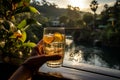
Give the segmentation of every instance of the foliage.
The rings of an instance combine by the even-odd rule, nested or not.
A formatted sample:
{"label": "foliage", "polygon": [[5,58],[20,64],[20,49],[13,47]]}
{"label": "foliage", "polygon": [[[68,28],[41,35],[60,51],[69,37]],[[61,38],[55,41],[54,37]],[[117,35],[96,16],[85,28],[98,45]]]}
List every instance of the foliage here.
{"label": "foliage", "polygon": [[93,21],[93,15],[90,13],[85,13],[83,16],[83,21],[85,21],[86,25],[90,24],[91,22],[92,19]]}
{"label": "foliage", "polygon": [[120,5],[119,3],[118,5],[119,1],[116,1],[116,2],[113,6],[109,7],[106,3],[105,6],[107,5],[107,7],[105,7],[105,10],[101,12],[101,17],[102,21],[101,19],[103,25],[104,25],[108,26],[104,29],[102,34],[101,35],[102,38],[101,38],[104,43],[109,45],[110,46],[117,46],[118,47],[120,43],[120,14],[119,16],[120,12]]}
{"label": "foliage", "polygon": [[36,22],[41,24],[37,25],[39,24],[30,24],[29,27],[26,27],[26,32],[28,35],[27,36],[27,40],[25,41],[31,41],[36,43],[41,39],[42,39],[43,26],[44,27],[49,26],[49,22],[48,18],[45,17],[41,15],[34,13],[30,13],[32,12],[29,13],[25,13],[19,14],[15,16],[16,18],[16,23],[20,23],[21,20],[24,20],[24,18],[29,19],[27,18],[31,18],[39,22]]}
{"label": "foliage", "polygon": [[35,7],[40,11],[43,16],[47,17],[48,21],[47,20],[47,24],[44,24],[46,28],[46,26],[51,26],[50,21],[51,21],[57,18],[58,19],[59,17],[60,24],[62,24],[66,27],[84,27],[85,25],[85,23],[82,19],[82,15],[86,12],[81,12],[79,7],[74,7],[70,5],[68,5],[67,9],[57,7],[54,3],[47,2],[46,0],[42,0],[42,3],[41,4],[38,2],[34,0],[33,3],[30,4]]}
{"label": "foliage", "polygon": [[61,16],[61,14],[63,14],[67,11],[65,10],[67,9],[59,8],[53,3],[54,4],[44,1],[40,4],[37,3],[39,2],[34,1],[36,2],[31,3],[31,5],[35,7],[38,11],[40,11],[43,16],[50,18],[55,18]]}
{"label": "foliage", "polygon": [[24,19],[18,23],[17,23],[16,19],[17,17],[16,15],[21,13],[21,14],[25,12],[30,12],[37,13],[39,14],[38,10],[33,7],[29,5],[30,1],[31,0],[1,0],[0,3],[0,52],[2,56],[3,61],[10,63],[12,63],[16,65],[19,65],[22,61],[28,57],[29,57],[30,54],[29,54],[31,50],[35,45],[36,47],[36,44],[32,42],[28,41],[27,40],[27,36],[26,29],[32,24],[38,24],[39,26],[39,22],[38,22],[34,20],[29,18],[30,19],[26,19],[22,18]]}
{"label": "foliage", "polygon": [[93,0],[90,5],[91,10],[95,13],[98,7],[98,4],[96,0]]}
{"label": "foliage", "polygon": [[85,25],[84,21],[82,20],[82,16],[80,16],[84,13],[80,12],[80,8],[78,7],[73,7],[70,5],[68,5],[67,12],[65,13],[61,16],[60,15],[59,21],[60,19],[60,23],[63,23],[65,27],[78,27],[83,28]]}

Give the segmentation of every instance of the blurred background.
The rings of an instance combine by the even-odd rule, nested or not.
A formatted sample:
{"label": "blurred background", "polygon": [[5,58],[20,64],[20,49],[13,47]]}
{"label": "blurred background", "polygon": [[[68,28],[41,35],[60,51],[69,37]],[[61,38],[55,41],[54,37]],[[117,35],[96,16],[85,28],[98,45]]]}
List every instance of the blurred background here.
{"label": "blurred background", "polygon": [[120,46],[120,0],[67,0],[26,0],[28,1],[20,0],[0,0],[0,80],[6,80],[16,69],[24,60],[30,56],[30,54],[29,54],[38,41],[42,39],[43,32],[43,28],[46,27],[52,26],[53,27],[65,27],[66,31],[66,36],[71,37],[72,35],[72,38],[67,39],[66,42],[67,48],[72,48],[73,52],[73,53],[80,54],[79,61],[81,63],[83,63],[97,66],[110,68],[118,70],[120,70],[120,50],[119,52]]}

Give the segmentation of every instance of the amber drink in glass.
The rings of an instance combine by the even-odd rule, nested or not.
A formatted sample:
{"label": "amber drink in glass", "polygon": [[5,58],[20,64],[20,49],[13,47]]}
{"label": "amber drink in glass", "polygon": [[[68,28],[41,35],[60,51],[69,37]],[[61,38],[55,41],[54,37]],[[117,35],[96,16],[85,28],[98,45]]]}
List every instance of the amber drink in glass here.
{"label": "amber drink in glass", "polygon": [[52,67],[58,67],[62,66],[63,60],[65,49],[65,29],[62,27],[46,27],[48,28],[44,28],[43,38],[44,46],[44,53],[47,55],[54,55],[58,54],[62,57],[61,58],[60,60],[48,61],[47,62],[47,66]]}

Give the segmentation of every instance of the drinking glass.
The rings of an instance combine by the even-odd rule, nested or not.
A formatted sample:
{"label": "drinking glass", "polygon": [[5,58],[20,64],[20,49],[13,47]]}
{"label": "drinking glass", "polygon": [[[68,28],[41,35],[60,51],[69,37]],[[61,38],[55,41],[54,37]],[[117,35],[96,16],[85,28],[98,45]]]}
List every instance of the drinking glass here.
{"label": "drinking glass", "polygon": [[60,67],[62,65],[63,61],[65,46],[65,31],[64,27],[46,27],[45,29],[44,27],[43,40],[44,44],[44,48],[43,48],[46,55],[51,55],[60,54],[58,55],[62,56],[60,60],[48,61],[47,62],[47,66],[52,67]]}

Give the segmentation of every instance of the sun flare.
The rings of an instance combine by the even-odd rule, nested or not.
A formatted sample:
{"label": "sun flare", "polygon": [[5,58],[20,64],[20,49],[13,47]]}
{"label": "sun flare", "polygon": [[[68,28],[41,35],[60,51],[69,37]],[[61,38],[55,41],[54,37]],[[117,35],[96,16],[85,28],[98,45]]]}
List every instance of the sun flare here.
{"label": "sun flare", "polygon": [[82,9],[86,8],[85,1],[86,0],[69,0],[69,4],[74,7],[80,7],[78,8]]}

